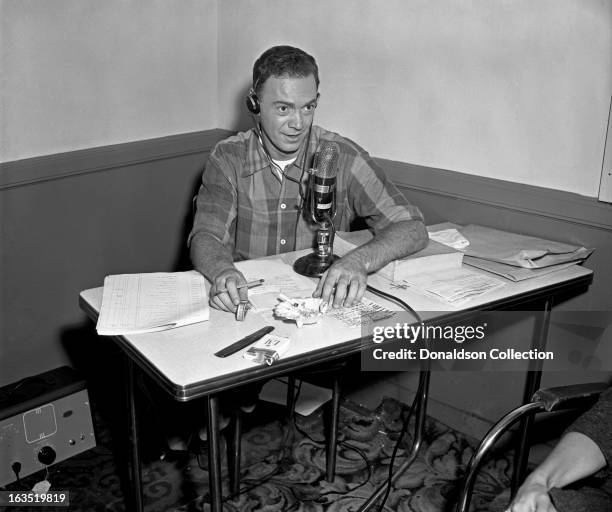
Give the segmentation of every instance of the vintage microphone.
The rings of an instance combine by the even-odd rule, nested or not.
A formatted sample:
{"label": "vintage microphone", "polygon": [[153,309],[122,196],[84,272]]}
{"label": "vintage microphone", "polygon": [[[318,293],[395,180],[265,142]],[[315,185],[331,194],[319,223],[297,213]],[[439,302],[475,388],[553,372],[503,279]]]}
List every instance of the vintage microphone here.
{"label": "vintage microphone", "polygon": [[335,233],[333,219],[336,213],[336,187],[339,150],[337,143],[330,141],[322,141],[315,155],[312,169],[309,176],[308,184],[307,205],[312,221],[318,225],[316,239],[317,247],[313,253],[298,259],[294,264],[293,268],[297,273],[310,277],[320,277],[338,257],[333,255],[333,244]]}

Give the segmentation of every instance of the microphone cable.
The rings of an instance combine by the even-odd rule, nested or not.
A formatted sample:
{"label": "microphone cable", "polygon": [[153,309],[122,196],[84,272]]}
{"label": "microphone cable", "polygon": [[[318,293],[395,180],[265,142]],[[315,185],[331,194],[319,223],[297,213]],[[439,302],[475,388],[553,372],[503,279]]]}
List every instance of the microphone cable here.
{"label": "microphone cable", "polygon": [[[379,503],[378,512],[382,511],[391,491],[393,480],[393,470],[396,457],[401,443],[408,429],[409,422],[415,410],[417,401],[424,394],[423,381],[419,380],[419,386],[406,416],[405,416],[399,436],[395,444],[390,461],[385,493]],[[424,322],[416,310],[403,300],[393,295],[383,291],[370,285],[366,285],[366,290],[373,294],[383,298],[398,305],[407,312],[411,313],[420,324]],[[408,453],[412,452],[417,442],[418,429],[418,425],[415,425],[415,433],[410,451]],[[424,343],[428,344],[426,338]]]}

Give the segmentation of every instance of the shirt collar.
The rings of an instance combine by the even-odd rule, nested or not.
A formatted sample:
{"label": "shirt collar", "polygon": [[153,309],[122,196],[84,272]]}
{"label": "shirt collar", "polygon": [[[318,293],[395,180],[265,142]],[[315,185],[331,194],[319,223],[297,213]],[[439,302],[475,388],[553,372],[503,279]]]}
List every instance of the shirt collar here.
{"label": "shirt collar", "polygon": [[[252,129],[248,141],[246,159],[246,165],[241,176],[246,177],[268,168],[271,164],[268,156],[264,150],[256,129]],[[316,137],[316,132],[313,125],[310,136],[310,140],[303,144],[299,151],[295,161],[290,165],[294,165],[301,169],[302,163],[304,159],[304,151],[308,145],[308,159],[311,159],[317,146]],[[312,162],[305,162],[305,166],[310,166]]]}

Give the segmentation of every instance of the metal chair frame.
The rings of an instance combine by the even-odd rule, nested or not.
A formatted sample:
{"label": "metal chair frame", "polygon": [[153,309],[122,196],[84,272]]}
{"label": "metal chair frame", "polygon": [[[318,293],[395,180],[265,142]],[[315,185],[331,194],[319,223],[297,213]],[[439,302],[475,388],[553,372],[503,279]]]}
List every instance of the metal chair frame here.
{"label": "metal chair frame", "polygon": [[[599,395],[610,386],[606,383],[589,383],[540,389],[533,396],[531,402],[516,408],[505,415],[489,430],[480,443],[468,464],[461,493],[457,505],[456,512],[468,512],[472,494],[478,470],[482,461],[499,438],[503,434],[516,422],[525,417],[541,412],[549,412],[581,408],[585,408],[594,403]],[[514,494],[517,489],[512,489]]]}

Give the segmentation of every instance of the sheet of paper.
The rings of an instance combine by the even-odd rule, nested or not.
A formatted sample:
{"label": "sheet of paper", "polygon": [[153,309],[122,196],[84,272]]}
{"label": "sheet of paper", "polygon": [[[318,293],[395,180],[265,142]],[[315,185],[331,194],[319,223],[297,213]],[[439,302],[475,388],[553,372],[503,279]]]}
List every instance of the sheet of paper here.
{"label": "sheet of paper", "polygon": [[326,315],[331,316],[341,321],[349,327],[358,328],[362,326],[362,321],[374,321],[393,316],[394,312],[385,308],[381,305],[364,297],[361,302],[351,307],[331,309],[327,311]]}
{"label": "sheet of paper", "polygon": [[195,271],[168,273],[127,274],[106,276],[104,283],[102,304],[97,325],[98,335],[115,335],[158,331],[192,323],[209,320],[209,308],[205,281],[202,275]]}
{"label": "sheet of paper", "polygon": [[280,259],[267,259],[263,260],[247,260],[236,263],[236,267],[245,275],[246,280],[264,279],[264,284],[249,290],[249,294],[255,294],[268,293],[272,291],[286,294],[302,290],[313,290],[315,286],[315,282],[304,276],[297,274],[290,265],[288,265]]}
{"label": "sheet of paper", "polygon": [[429,231],[429,227],[428,230],[430,239],[434,240],[445,245],[452,247],[455,249],[460,250],[465,249],[470,243],[458,230],[453,228],[443,229],[436,231]]}
{"label": "sheet of paper", "polygon": [[433,274],[425,274],[408,278],[404,280],[406,287],[413,287],[423,291],[445,301],[454,306],[459,306],[478,296],[507,285],[503,281],[495,277],[486,275],[469,269],[462,268],[450,270]]}
{"label": "sheet of paper", "polygon": [[237,267],[245,276],[246,280],[264,279],[264,283],[259,286],[249,289],[249,299],[259,313],[272,310],[278,303],[277,296],[282,293],[290,297],[310,297],[317,284],[312,280],[296,273],[291,266],[287,265],[280,259],[270,259],[268,260],[246,260],[237,263]]}
{"label": "sheet of paper", "polygon": [[[299,391],[295,405],[295,410],[299,415],[307,416],[331,399],[332,393],[330,389],[324,388],[302,381],[301,385],[296,383],[296,394]],[[270,379],[263,387],[259,397],[262,400],[282,405],[286,405],[287,386],[287,377],[277,379]]]}

